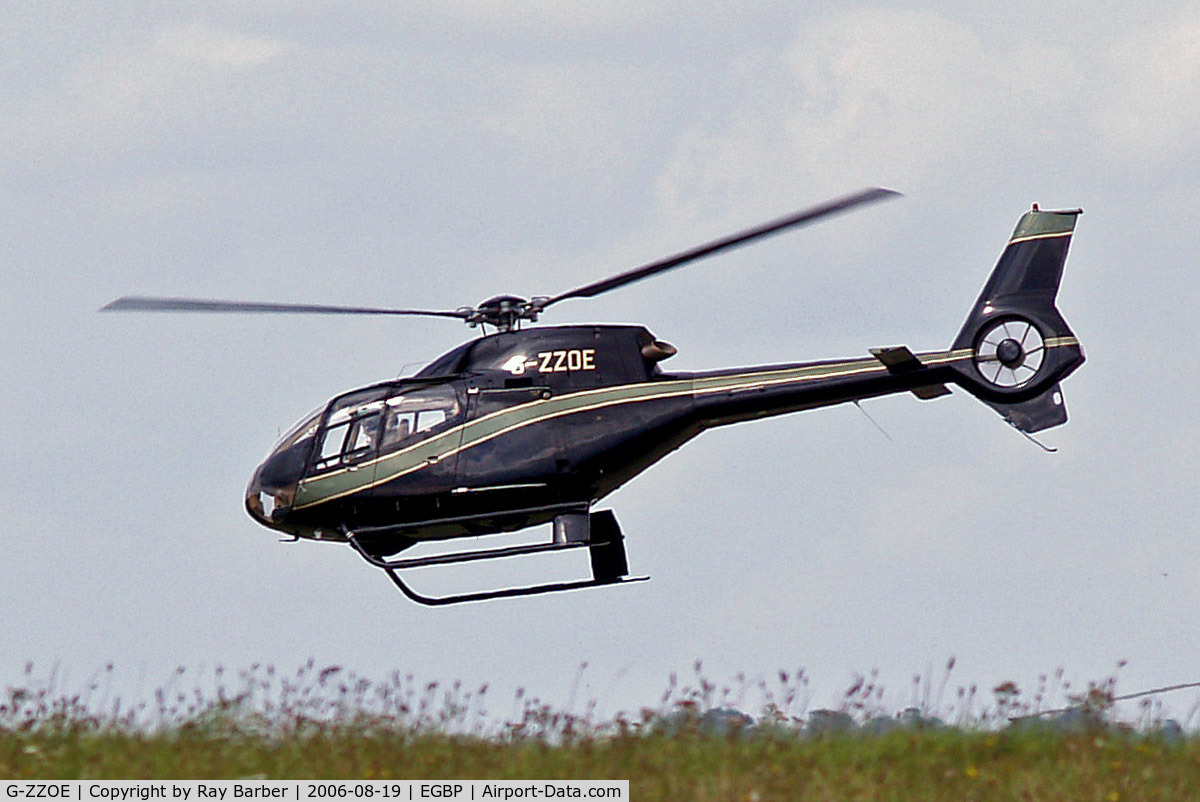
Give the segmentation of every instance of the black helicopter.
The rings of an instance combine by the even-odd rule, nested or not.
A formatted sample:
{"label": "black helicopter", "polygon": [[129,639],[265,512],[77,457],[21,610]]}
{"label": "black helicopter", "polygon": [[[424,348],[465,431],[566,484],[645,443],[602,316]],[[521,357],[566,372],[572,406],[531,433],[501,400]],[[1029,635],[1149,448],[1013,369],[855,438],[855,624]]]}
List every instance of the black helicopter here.
{"label": "black helicopter", "polygon": [[[904,346],[871,349],[868,357],[687,373],[665,373],[660,364],[677,351],[639,325],[589,325],[519,328],[559,301],[593,296],[769,235],[896,195],[874,187],[554,296],[497,296],[472,307],[441,311],[135,297],[121,297],[103,310],[410,315],[449,317],[497,331],[457,347],[413,375],[342,393],[284,433],[250,481],[245,496],[246,511],[261,524],[298,538],[348,543],[369,563],[384,570],[406,597],[432,606],[643,580],[629,575],[622,533],[611,510],[592,510],[598,501],[700,433],[713,427],[899,392],[929,400],[949,393],[955,383],[988,404],[1026,435],[1061,424],[1068,419],[1058,383],[1083,363],[1085,354],[1054,303],[1079,210],[1025,212],[949,350],[914,353]],[[588,548],[592,578],[434,597],[418,594],[399,575],[409,569],[573,549]],[[552,521],[551,541],[389,560],[417,543],[511,532]]]}

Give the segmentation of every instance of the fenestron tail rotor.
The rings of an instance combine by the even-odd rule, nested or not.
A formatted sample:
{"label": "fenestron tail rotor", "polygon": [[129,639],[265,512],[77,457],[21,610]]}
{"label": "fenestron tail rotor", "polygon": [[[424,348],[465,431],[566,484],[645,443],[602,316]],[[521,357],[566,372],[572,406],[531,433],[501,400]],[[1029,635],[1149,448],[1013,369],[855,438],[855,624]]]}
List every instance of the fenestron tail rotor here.
{"label": "fenestron tail rotor", "polygon": [[868,189],[784,216],[763,224],[554,296],[534,296],[532,300],[510,295],[495,296],[472,307],[463,307],[453,310],[427,310],[233,301],[133,296],[122,297],[102,307],[101,311],[145,311],[168,312],[340,314],[383,315],[415,315],[459,318],[471,326],[490,325],[503,332],[517,328],[522,320],[534,321],[550,305],[569,298],[592,297],[726,250],[732,249],[786,230],[808,224],[862,205],[897,196],[895,191],[877,187]]}
{"label": "fenestron tail rotor", "polygon": [[1045,356],[1045,343],[1042,334],[1032,322],[1023,318],[1010,318],[995,322],[981,334],[975,356],[976,367],[985,380],[998,387],[1009,389],[1020,387],[1026,384],[1036,376]]}

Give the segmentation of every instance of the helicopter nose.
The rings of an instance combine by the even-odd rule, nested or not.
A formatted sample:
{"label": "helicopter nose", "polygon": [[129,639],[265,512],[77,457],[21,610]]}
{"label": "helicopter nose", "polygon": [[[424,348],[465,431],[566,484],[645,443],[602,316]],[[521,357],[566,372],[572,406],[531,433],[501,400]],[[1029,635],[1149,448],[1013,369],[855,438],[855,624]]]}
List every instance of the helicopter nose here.
{"label": "helicopter nose", "polygon": [[256,469],[246,489],[245,508],[256,521],[268,527],[295,534],[294,527],[284,525],[290,517],[299,482],[304,475],[309,455],[312,450],[319,421],[324,409],[323,405],[294,425],[276,444],[263,462]]}
{"label": "helicopter nose", "polygon": [[245,500],[245,508],[254,519],[265,526],[276,528],[287,520],[295,494],[297,479],[288,478],[280,482],[281,477],[272,475],[270,458],[257,468],[246,489]]}

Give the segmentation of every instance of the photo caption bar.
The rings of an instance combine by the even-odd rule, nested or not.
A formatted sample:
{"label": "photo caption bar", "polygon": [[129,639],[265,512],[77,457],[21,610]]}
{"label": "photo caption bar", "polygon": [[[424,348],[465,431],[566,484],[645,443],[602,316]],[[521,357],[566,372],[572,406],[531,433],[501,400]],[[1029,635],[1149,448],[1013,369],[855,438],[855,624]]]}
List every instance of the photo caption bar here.
{"label": "photo caption bar", "polygon": [[419,801],[457,802],[572,799],[629,802],[629,780],[596,781],[577,780],[322,781],[310,780],[246,780],[201,781],[183,780],[92,780],[52,782],[44,781],[0,781],[0,800],[37,800],[87,802],[148,802],[152,800],[173,800],[177,802],[233,802],[237,800],[281,800],[285,802],[329,802],[334,800]]}

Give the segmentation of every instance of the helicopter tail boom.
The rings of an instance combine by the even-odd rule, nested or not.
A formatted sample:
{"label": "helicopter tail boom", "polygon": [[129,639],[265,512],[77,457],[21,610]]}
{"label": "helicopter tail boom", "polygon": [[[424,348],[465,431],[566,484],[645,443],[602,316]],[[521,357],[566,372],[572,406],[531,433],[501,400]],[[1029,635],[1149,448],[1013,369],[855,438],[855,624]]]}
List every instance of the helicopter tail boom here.
{"label": "helicopter tail boom", "polygon": [[1085,358],[1081,346],[1055,304],[1073,231],[1081,210],[1042,211],[1036,206],[1023,215],[952,346],[952,352],[965,356],[956,366],[956,382],[1001,414],[1012,426],[1028,434],[1065,423],[1068,417],[1058,383],[1082,364]]}

